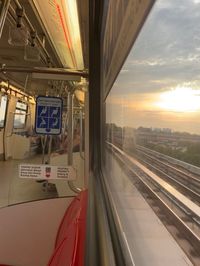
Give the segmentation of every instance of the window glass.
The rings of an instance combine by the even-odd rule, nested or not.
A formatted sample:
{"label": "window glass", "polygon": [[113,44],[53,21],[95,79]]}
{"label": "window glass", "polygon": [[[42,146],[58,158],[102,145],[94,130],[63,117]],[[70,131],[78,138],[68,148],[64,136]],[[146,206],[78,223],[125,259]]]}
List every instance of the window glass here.
{"label": "window glass", "polygon": [[[200,1],[194,0],[179,0],[175,1],[157,0],[154,6],[106,100],[106,122],[105,126],[106,132],[105,155],[103,159],[105,174],[122,227],[123,234],[127,238],[127,242],[135,260],[135,265],[140,265],[143,260],[143,246],[152,257],[159,251],[159,256],[166,256],[160,252],[166,248],[161,247],[162,241],[158,240],[159,229],[156,224],[154,231],[153,220],[157,215],[166,226],[165,210],[162,217],[156,210],[157,206],[148,191],[147,187],[163,200],[170,210],[174,211],[179,218],[184,224],[186,220],[181,208],[177,208],[178,196],[181,195],[181,203],[189,208],[194,205],[199,209],[199,202],[194,195],[200,191],[195,180],[200,179],[200,77],[199,73],[200,59]],[[188,217],[187,225],[195,233],[195,222]],[[154,243],[158,241],[159,245],[147,245],[150,236]],[[148,255],[144,254],[147,260],[144,264],[149,265]],[[173,249],[169,248],[168,253],[173,255]],[[166,265],[172,263],[165,261]],[[150,215],[153,208],[154,213]],[[151,232],[151,236],[147,233]],[[150,248],[154,246],[154,250]]]}
{"label": "window glass", "polygon": [[0,100],[0,127],[4,127],[5,120],[6,114],[7,100],[7,96],[5,95],[1,97]]}
{"label": "window glass", "polygon": [[16,107],[16,109],[14,117],[14,128],[16,129],[20,129],[21,127],[21,129],[25,127],[26,120],[27,108],[27,104],[21,102],[17,102]]}
{"label": "window glass", "polygon": [[17,102],[16,107],[17,109],[24,110],[26,111],[27,109],[27,104],[21,102]]}
{"label": "window glass", "polygon": [[165,154],[186,162],[200,167],[200,125],[199,121],[200,111],[200,82],[199,78],[200,44],[200,31],[198,26],[200,19],[200,2],[187,0],[181,1],[169,1],[161,0],[157,1],[138,38],[106,101],[107,108],[106,115],[107,124],[112,126],[116,133],[115,141],[119,143],[119,131],[123,132],[124,136],[131,136],[135,143]]}

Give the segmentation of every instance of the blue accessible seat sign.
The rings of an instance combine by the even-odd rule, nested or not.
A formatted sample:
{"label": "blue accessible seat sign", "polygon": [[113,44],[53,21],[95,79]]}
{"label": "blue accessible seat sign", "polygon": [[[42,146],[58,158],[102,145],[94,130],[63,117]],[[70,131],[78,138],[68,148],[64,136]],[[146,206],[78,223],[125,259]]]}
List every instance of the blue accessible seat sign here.
{"label": "blue accessible seat sign", "polygon": [[38,96],[36,100],[36,109],[35,130],[38,135],[39,134],[56,135],[61,134],[62,122],[62,98],[58,97]]}

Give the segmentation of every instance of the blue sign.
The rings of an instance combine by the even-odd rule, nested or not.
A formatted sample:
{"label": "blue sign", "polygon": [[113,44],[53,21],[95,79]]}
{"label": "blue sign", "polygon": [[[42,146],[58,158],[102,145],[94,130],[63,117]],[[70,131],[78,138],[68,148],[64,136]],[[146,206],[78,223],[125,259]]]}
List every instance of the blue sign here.
{"label": "blue sign", "polygon": [[56,135],[61,134],[62,124],[62,98],[58,97],[52,97],[38,96],[36,100],[36,113],[35,126],[35,130],[37,134],[41,134]]}

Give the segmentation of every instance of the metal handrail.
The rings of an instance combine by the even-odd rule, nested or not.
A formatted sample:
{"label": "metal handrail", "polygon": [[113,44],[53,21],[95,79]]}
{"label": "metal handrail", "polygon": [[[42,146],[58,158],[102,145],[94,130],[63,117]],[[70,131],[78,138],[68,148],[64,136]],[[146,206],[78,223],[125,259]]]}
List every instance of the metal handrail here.
{"label": "metal handrail", "polygon": [[88,73],[87,71],[83,71],[72,69],[60,68],[56,68],[38,67],[32,67],[14,66],[7,66],[5,65],[0,68],[0,72],[4,72],[2,73],[8,72],[25,73],[33,73],[50,74],[68,75],[80,76],[84,77],[88,77]]}
{"label": "metal handrail", "polygon": [[78,193],[82,191],[82,189],[78,187],[75,186],[73,182],[74,181],[68,181],[68,185],[71,190],[76,193]]}
{"label": "metal handrail", "polygon": [[0,17],[0,39],[3,31],[5,21],[7,14],[10,4],[10,0],[4,0],[2,4],[1,12]]}

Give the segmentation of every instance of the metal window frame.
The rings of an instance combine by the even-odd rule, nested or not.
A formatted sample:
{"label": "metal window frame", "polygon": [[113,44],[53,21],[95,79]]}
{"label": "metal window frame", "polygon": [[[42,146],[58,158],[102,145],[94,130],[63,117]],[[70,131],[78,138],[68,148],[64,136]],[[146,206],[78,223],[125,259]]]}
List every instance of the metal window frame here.
{"label": "metal window frame", "polygon": [[[85,265],[93,266],[94,265],[133,265],[132,258],[124,238],[121,225],[120,220],[117,216],[115,205],[106,180],[106,176],[103,167],[103,162],[104,156],[102,148],[105,140],[105,131],[103,128],[105,121],[105,111],[106,107],[105,102],[105,93],[103,93],[103,85],[102,74],[104,70],[102,64],[102,53],[103,49],[102,44],[102,40],[103,36],[102,31],[105,26],[105,21],[107,18],[107,10],[109,5],[109,1],[93,0],[89,0],[89,45],[90,49],[89,60],[89,113],[90,117],[89,122],[89,136],[90,140],[89,161],[89,188],[88,217],[87,232],[89,232],[87,236],[86,254]],[[128,51],[124,59],[125,61]]]}

